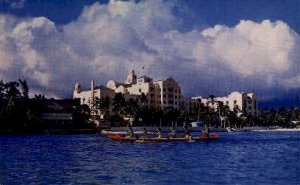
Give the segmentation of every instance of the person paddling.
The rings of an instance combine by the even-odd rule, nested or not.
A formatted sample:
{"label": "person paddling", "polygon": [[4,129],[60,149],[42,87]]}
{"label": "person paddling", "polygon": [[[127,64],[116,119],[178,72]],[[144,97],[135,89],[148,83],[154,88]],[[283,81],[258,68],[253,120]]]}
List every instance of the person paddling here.
{"label": "person paddling", "polygon": [[157,138],[161,138],[162,136],[161,132],[161,128],[159,127],[158,126],[157,130],[156,134],[157,132]]}
{"label": "person paddling", "polygon": [[192,140],[190,132],[188,129],[188,126],[185,122],[183,126],[184,130],[184,135],[187,139],[188,137],[190,141]]}
{"label": "person paddling", "polygon": [[134,133],[132,128],[130,124],[127,125],[128,131],[127,129],[128,136],[125,137],[128,137],[133,138],[134,137]]}
{"label": "person paddling", "polygon": [[174,126],[172,126],[170,130],[169,137],[170,138],[175,138],[176,136],[176,131]]}
{"label": "person paddling", "polygon": [[205,128],[204,129],[203,134],[205,137],[209,137],[209,128],[208,124],[205,124]]}
{"label": "person paddling", "polygon": [[143,133],[142,139],[148,138],[147,137],[147,132],[146,127],[143,128],[143,131],[142,135]]}

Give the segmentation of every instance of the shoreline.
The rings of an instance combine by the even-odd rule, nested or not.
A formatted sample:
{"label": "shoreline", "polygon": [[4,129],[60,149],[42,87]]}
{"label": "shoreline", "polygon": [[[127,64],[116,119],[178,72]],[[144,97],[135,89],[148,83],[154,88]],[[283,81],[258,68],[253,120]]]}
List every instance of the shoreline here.
{"label": "shoreline", "polygon": [[[113,128],[105,129],[85,129],[67,130],[63,130],[57,129],[53,130],[31,131],[17,131],[9,129],[5,130],[0,130],[0,136],[3,135],[71,135],[76,134],[74,135],[87,134],[100,134],[104,135],[111,134],[127,134],[127,128],[125,127],[111,127]],[[300,132],[300,128],[291,129],[291,128],[266,129],[262,128],[260,129],[256,127],[255,128],[251,128],[247,127],[249,128],[245,128],[229,130],[225,128],[210,128],[210,132],[225,132],[223,133],[230,132]],[[137,134],[142,134],[143,132],[143,128],[145,127],[133,127],[134,132]],[[156,130],[156,127],[146,127],[148,133],[151,134],[155,134]],[[190,128],[190,132],[193,133],[202,132],[202,128]],[[163,127],[162,129],[162,133],[168,133],[169,131],[169,127]],[[182,133],[184,132],[182,128],[178,128],[176,133]]]}

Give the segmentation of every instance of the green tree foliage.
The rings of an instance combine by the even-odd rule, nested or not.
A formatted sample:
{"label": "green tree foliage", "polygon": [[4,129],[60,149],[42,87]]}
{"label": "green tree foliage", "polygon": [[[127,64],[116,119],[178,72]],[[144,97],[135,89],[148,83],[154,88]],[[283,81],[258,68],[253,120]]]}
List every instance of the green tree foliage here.
{"label": "green tree foliage", "polygon": [[24,99],[28,99],[29,95],[28,96],[29,92],[29,88],[26,80],[25,79],[23,80],[19,79],[19,83],[21,87],[21,94]]}
{"label": "green tree foliage", "polygon": [[[208,104],[212,104],[219,103],[218,110],[213,109],[199,101],[188,111],[183,111],[170,107],[149,107],[147,96],[143,93],[138,97],[134,97],[127,99],[120,93],[117,93],[112,100],[108,97],[95,100],[95,106],[104,115],[104,119],[111,122],[113,126],[123,126],[133,119],[135,125],[144,126],[181,126],[185,123],[198,120],[207,123],[211,126],[220,127],[266,126],[273,127],[277,126],[287,128],[296,128],[295,121],[300,121],[300,112],[299,108],[281,108],[277,110],[273,109],[263,109],[258,116],[241,114],[243,112],[236,107],[232,112],[228,106],[216,101],[212,94],[209,98]],[[0,80],[0,131],[7,130],[12,130],[19,132],[29,130],[38,132],[43,126],[38,115],[44,111],[44,104],[47,100],[43,94],[35,95],[33,99],[29,99],[29,88],[26,80],[19,79],[18,81],[4,82]],[[73,128],[85,128],[89,120],[91,111],[87,105],[79,105],[74,109],[72,114],[73,118]]]}
{"label": "green tree foliage", "polygon": [[76,107],[72,114],[73,122],[75,128],[81,128],[85,126],[86,125],[87,125],[90,115],[90,107],[89,109],[88,105],[82,104],[84,105],[80,105]]}
{"label": "green tree foliage", "polygon": [[19,87],[19,83],[14,81],[5,83],[2,81],[0,81],[0,100],[1,110],[0,117],[1,121],[0,128],[3,129],[12,129],[16,130],[23,129],[25,125],[26,119],[27,121],[26,114],[26,104],[24,96],[21,94],[21,90]]}
{"label": "green tree foliage", "polygon": [[[41,133],[49,128],[47,126],[52,126],[51,124],[47,124],[41,121],[41,119],[45,113],[52,113],[46,104],[51,100],[47,100],[44,95],[37,95],[32,99],[29,98],[29,88],[26,80],[19,79],[18,81],[4,82],[0,80],[0,133]],[[71,125],[71,128],[79,128],[86,127],[85,123],[86,123],[89,118],[90,113],[87,106],[80,106],[75,109],[73,113],[74,119],[73,125]],[[62,124],[58,126],[63,129],[66,126]]]}
{"label": "green tree foliage", "polygon": [[40,94],[35,94],[33,99],[38,100],[46,100],[46,97],[44,95]]}
{"label": "green tree foliage", "polygon": [[105,116],[103,117],[106,119],[108,119],[110,109],[111,101],[109,97],[101,98],[100,100],[97,96],[95,103],[96,105],[96,109],[100,110],[101,114]]}

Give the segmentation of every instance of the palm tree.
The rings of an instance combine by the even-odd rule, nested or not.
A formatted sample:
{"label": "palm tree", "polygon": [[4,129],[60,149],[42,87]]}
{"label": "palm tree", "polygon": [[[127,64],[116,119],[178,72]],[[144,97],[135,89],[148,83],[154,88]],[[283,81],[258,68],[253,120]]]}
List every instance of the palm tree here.
{"label": "palm tree", "polygon": [[46,100],[46,99],[45,95],[41,94],[35,94],[33,99],[38,100]]}
{"label": "palm tree", "polygon": [[20,96],[21,94],[18,88],[19,87],[19,83],[17,82],[9,82],[5,84],[5,95],[7,99],[14,98],[14,99]]}
{"label": "palm tree", "polygon": [[189,112],[188,110],[188,115],[189,119],[194,121],[196,120],[198,121],[203,120],[203,115],[204,111],[208,108],[207,107],[204,103],[202,103],[201,99],[197,99],[196,102],[195,101],[193,105],[192,103]]}
{"label": "palm tree", "polygon": [[113,99],[112,106],[112,111],[114,114],[123,115],[124,113],[125,103],[125,99],[121,93],[117,93]]}
{"label": "palm tree", "polygon": [[215,100],[215,96],[213,95],[209,95],[209,100],[212,102],[216,101]]}
{"label": "palm tree", "polygon": [[155,108],[155,116],[153,116],[157,119],[155,119],[155,123],[158,125],[155,125],[161,127],[162,125],[162,121],[164,114],[162,109],[161,108],[157,108],[156,110]]}
{"label": "palm tree", "polygon": [[99,100],[98,96],[95,101],[95,106],[97,110],[100,110],[100,114],[102,114],[105,118],[108,113],[109,113],[111,102],[109,97],[101,98]]}
{"label": "palm tree", "polygon": [[227,105],[222,104],[224,103],[220,103],[218,108],[219,112],[220,122],[222,128],[222,125],[225,129],[226,125],[227,123],[228,125],[228,118],[230,114],[230,111],[231,113],[229,106]]}
{"label": "palm tree", "polygon": [[2,108],[1,115],[2,119],[1,122],[3,122],[3,126],[7,128],[10,128],[15,130],[22,129],[24,125],[25,114],[24,107],[20,102],[19,100],[21,96],[21,94],[18,88],[19,84],[18,82],[14,82],[14,81],[6,83],[2,83],[4,82],[2,80],[0,83],[1,110]]}
{"label": "palm tree", "polygon": [[25,79],[23,80],[19,79],[19,82],[21,86],[21,93],[24,99],[28,99],[29,88],[28,87],[27,81]]}
{"label": "palm tree", "polygon": [[141,93],[140,97],[140,101],[143,107],[145,106],[145,103],[147,103],[147,96],[143,93]]}
{"label": "palm tree", "polygon": [[177,121],[180,114],[179,110],[176,109],[172,107],[166,107],[163,109],[165,120],[166,118],[167,123],[172,125],[173,126],[177,126],[174,124],[177,124]]}
{"label": "palm tree", "polygon": [[19,83],[15,82],[9,82],[5,84],[5,91],[4,98],[8,100],[7,109],[11,111],[15,108],[16,103],[16,99],[19,98],[21,93],[20,92],[18,89]]}
{"label": "palm tree", "polygon": [[115,122],[118,124],[122,122],[123,122],[123,117],[125,114],[125,108],[126,104],[125,99],[122,94],[123,93],[117,93],[113,99],[112,101],[111,110],[112,115],[111,118],[111,122],[113,126]]}
{"label": "palm tree", "polygon": [[126,102],[125,109],[125,113],[126,115],[130,115],[131,117],[135,117],[137,114],[139,107],[137,101],[132,98],[131,98]]}
{"label": "palm tree", "polygon": [[292,111],[292,118],[290,119],[300,121],[300,110],[294,107],[293,108],[291,111]]}
{"label": "palm tree", "polygon": [[75,127],[80,128],[86,127],[89,119],[91,110],[90,109],[88,106],[89,105],[84,104],[82,105],[80,105],[76,107],[72,113],[72,117],[73,121]]}
{"label": "palm tree", "polygon": [[0,82],[0,110],[3,108],[4,104],[4,99],[5,91],[4,93],[5,89],[5,83],[3,83],[2,79]]}

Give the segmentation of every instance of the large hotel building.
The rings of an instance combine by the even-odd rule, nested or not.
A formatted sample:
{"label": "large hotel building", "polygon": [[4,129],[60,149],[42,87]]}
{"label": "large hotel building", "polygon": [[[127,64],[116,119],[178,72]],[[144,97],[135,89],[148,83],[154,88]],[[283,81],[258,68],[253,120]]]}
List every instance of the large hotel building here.
{"label": "large hotel building", "polygon": [[200,102],[207,106],[217,110],[220,104],[227,105],[230,109],[248,114],[257,115],[258,111],[257,103],[258,105],[257,96],[253,93],[244,93],[234,92],[226,97],[216,97],[213,102],[208,98],[204,98],[200,96],[196,97],[188,98],[183,97],[180,85],[173,78],[169,77],[163,80],[154,81],[151,77],[145,76],[137,77],[133,70],[132,70],[123,84],[112,80],[108,81],[107,86],[100,85],[96,87],[92,79],[90,89],[86,90],[81,90],[80,84],[76,83],[73,93],[73,98],[79,98],[81,104],[85,104],[89,106],[92,111],[92,114],[100,114],[100,110],[95,110],[93,106],[96,98],[100,99],[107,97],[113,99],[116,93],[122,93],[126,101],[131,98],[135,100],[141,105],[158,108],[171,107],[178,109],[189,111],[191,107]]}

